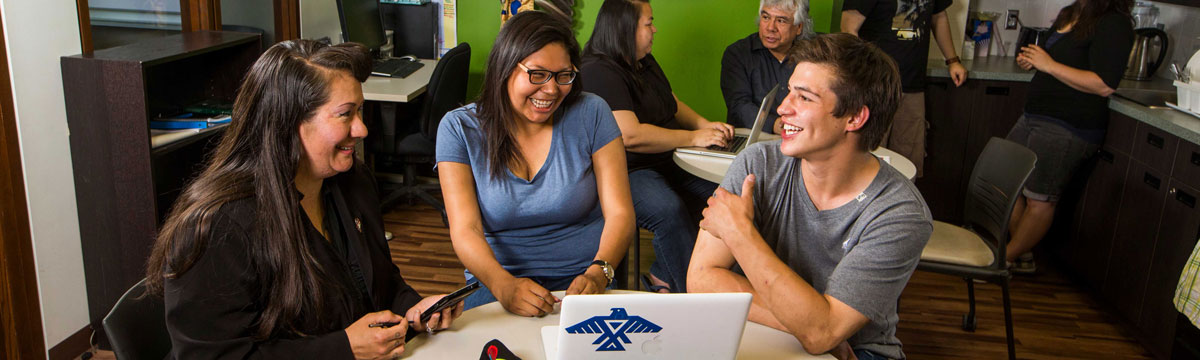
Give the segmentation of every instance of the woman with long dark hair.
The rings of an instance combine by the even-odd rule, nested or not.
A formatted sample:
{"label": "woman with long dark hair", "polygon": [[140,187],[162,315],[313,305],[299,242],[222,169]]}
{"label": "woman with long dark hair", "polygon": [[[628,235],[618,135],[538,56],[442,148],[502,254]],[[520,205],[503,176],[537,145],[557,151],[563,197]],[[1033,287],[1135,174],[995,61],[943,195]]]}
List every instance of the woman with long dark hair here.
{"label": "woman with long dark hair", "polygon": [[1012,268],[1014,272],[1031,273],[1035,270],[1030,250],[1047,232],[1052,222],[1059,195],[1080,165],[1094,153],[1104,138],[1108,119],[1108,97],[1120,83],[1133,42],[1131,0],[1080,0],[1060,10],[1048,38],[1042,41],[1045,46],[1032,45],[1022,48],[1016,60],[1023,69],[1037,69],[1031,82],[1024,113],[1008,135],[1008,139],[1026,145],[1038,155],[1037,165],[1026,183],[1010,221],[1010,239],[1006,251],[1007,260],[1016,263]]}
{"label": "woman with long dark hair", "polygon": [[567,21],[541,11],[525,11],[505,22],[489,55],[481,94],[476,102],[447,113],[438,130],[436,158],[454,249],[466,268],[468,280],[475,278],[487,287],[465,299],[467,308],[498,300],[507,311],[521,316],[542,316],[552,311],[555,300],[550,291],[566,289],[566,295],[600,293],[613,281],[613,269],[623,257],[635,230],[620,132],[607,105],[597,96],[582,92],[576,83],[580,49]]}
{"label": "woman with long dark hair", "polygon": [[629,178],[638,225],[655,233],[653,243],[656,259],[647,278],[643,278],[651,290],[684,292],[688,265],[698,232],[699,212],[704,206],[704,200],[714,192],[717,185],[685,172],[671,161],[671,153],[676,147],[724,145],[733,137],[733,127],[725,123],[711,122],[699,115],[674,95],[669,82],[651,52],[654,34],[653,15],[649,2],[642,0],[606,0],[600,8],[592,35],[586,46],[581,74],[584,90],[595,93],[607,101],[620,128],[628,160]]}
{"label": "woman with long dark hair", "polygon": [[[178,198],[162,228],[148,263],[146,284],[150,293],[164,296],[167,327],[172,343],[171,358],[278,358],[369,359],[398,357],[403,351],[406,331],[448,327],[462,308],[446,309],[427,324],[409,322],[443,296],[423,298],[405,283],[391,259],[384,235],[378,192],[368,170],[354,159],[354,146],[368,134],[360,113],[364,102],[360,84],[368,77],[372,62],[364,46],[352,43],[329,46],[309,40],[294,40],[273,45],[254,64],[240,87],[233,109],[233,122],[225,132],[207,167]],[[371,326],[377,323],[396,323],[389,327]]]}

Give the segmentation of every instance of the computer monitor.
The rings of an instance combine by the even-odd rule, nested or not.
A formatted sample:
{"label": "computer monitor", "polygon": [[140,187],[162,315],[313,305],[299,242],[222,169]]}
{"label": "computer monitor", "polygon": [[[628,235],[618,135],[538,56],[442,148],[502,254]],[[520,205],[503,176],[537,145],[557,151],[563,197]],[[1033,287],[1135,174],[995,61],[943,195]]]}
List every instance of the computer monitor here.
{"label": "computer monitor", "polygon": [[379,0],[337,0],[338,9],[343,41],[361,43],[370,49],[373,55],[380,56],[379,48],[387,43],[383,26]]}

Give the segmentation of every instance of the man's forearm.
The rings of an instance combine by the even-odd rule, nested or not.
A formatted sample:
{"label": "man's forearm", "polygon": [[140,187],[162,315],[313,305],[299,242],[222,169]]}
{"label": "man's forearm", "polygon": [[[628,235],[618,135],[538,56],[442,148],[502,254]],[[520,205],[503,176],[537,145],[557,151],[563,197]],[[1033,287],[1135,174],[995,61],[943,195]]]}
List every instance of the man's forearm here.
{"label": "man's forearm", "polygon": [[729,246],[733,256],[742,267],[749,284],[763,304],[785,329],[800,341],[807,351],[815,354],[827,352],[835,346],[848,338],[834,321],[829,300],[815,289],[778,258],[756,232],[747,235],[749,240],[739,242],[739,246]]}
{"label": "man's forearm", "polygon": [[933,16],[933,34],[937,44],[941,52],[946,59],[950,59],[957,56],[954,45],[955,43],[951,33],[947,14],[943,11]]}
{"label": "man's forearm", "polygon": [[703,267],[689,271],[688,282],[688,292],[701,293],[734,292],[744,292],[752,294],[753,298],[748,317],[748,320],[786,332],[790,331],[769,311],[763,300],[750,284],[747,278],[728,269],[713,267]]}

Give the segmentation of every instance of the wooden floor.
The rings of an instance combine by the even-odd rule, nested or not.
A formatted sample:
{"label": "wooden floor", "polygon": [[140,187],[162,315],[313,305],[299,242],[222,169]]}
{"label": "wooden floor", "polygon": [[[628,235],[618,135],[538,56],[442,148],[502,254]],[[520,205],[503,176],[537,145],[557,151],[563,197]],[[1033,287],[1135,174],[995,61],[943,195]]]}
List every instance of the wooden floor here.
{"label": "wooden floor", "polygon": [[[1037,276],[1015,278],[1011,286],[1017,354],[1021,359],[1143,359],[1152,357],[1109,312],[1063,275],[1042,260]],[[976,284],[978,327],[974,333],[960,329],[961,317],[967,310],[966,283],[960,278],[923,272],[916,272],[901,297],[898,335],[907,356],[914,359],[1006,359],[1005,331],[999,286],[990,284]],[[385,215],[386,228],[396,236],[391,243],[392,257],[407,281],[422,294],[446,293],[463,285],[463,268],[453,251],[447,230],[436,211],[425,205],[402,206]],[[648,233],[642,233],[642,270],[648,269],[653,257]]]}

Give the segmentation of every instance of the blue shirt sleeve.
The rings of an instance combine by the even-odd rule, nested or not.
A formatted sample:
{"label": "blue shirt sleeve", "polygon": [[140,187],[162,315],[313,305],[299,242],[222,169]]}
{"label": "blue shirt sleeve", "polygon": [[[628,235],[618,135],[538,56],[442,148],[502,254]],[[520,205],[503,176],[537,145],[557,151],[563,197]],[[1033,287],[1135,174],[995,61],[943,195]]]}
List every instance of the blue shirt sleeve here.
{"label": "blue shirt sleeve", "polygon": [[593,154],[622,135],[611,110],[606,102],[598,96],[588,93],[584,93],[580,101],[582,103],[586,102],[588,107],[587,116],[591,117],[594,121],[592,135],[592,145],[590,150]]}
{"label": "blue shirt sleeve", "polygon": [[469,105],[451,111],[446,114],[440,122],[436,142],[436,147],[435,158],[437,162],[453,162],[466,164],[470,164],[468,149],[467,138],[465,131],[466,123],[476,124],[473,117],[472,112]]}

